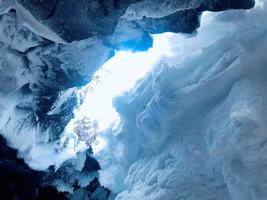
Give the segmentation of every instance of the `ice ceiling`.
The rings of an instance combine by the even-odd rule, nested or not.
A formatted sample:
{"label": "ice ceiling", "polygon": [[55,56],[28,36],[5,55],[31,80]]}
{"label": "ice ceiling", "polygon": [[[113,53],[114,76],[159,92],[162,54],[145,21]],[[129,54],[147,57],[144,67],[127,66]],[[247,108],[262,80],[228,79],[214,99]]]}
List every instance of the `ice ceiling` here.
{"label": "ice ceiling", "polygon": [[[267,200],[266,145],[267,60],[265,55],[267,51],[267,10],[265,0],[258,0],[253,8],[253,1],[246,0],[170,1],[90,1],[55,0],[47,1],[1,0],[0,5],[0,82],[0,132],[5,138],[10,146],[18,150],[18,154],[31,168],[26,170],[37,182],[26,188],[24,193],[18,189],[14,192],[6,187],[2,194],[24,199],[40,199],[42,188],[53,186],[67,199],[132,200],[142,199],[147,200]],[[23,183],[24,173],[15,171],[23,164],[15,159],[9,148],[4,148],[0,164],[1,170],[0,177],[4,184],[19,188]],[[97,123],[96,143],[83,134],[84,127],[77,129],[76,124],[86,116]],[[86,140],[93,141],[92,150],[86,144]]]}

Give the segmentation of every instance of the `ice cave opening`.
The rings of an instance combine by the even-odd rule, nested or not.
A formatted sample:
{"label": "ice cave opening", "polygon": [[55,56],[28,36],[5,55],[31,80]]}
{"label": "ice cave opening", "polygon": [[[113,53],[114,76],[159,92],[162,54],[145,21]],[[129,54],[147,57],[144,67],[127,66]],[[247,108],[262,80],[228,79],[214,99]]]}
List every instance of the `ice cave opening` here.
{"label": "ice cave opening", "polygon": [[[153,39],[153,46],[145,51],[137,51],[125,50],[116,51],[114,56],[101,66],[97,72],[93,76],[92,81],[85,86],[80,88],[78,92],[81,97],[82,95],[82,103],[74,112],[74,118],[69,123],[65,130],[66,137],[62,137],[64,139],[70,135],[76,133],[80,136],[84,130],[87,139],[82,137],[81,140],[88,140],[88,145],[91,145],[94,153],[96,153],[105,146],[106,142],[101,136],[101,132],[105,131],[109,127],[115,127],[115,124],[118,124],[120,119],[118,114],[113,106],[113,99],[123,93],[127,93],[131,88],[133,88],[137,81],[142,78],[153,69],[153,66],[163,58],[167,59],[172,57],[171,46],[171,38],[177,34],[171,33],[164,33],[162,34],[156,34],[152,35]],[[74,136],[67,141],[73,145],[78,137]],[[85,146],[76,148],[79,150],[87,147]],[[97,136],[92,140],[92,135]],[[80,126],[79,130],[76,129]],[[87,123],[87,128],[85,127]]]}
{"label": "ice cave opening", "polygon": [[[151,4],[149,0],[133,1],[115,1],[116,5],[110,4],[111,1],[40,1],[0,0],[0,81],[4,83],[0,88],[0,135],[0,185],[6,192],[0,192],[0,199],[4,195],[8,195],[27,196],[25,199],[118,200],[175,200],[179,199],[194,200],[266,200],[267,194],[266,151],[267,131],[267,67],[266,55],[267,49],[267,11],[266,0],[250,0],[236,0],[183,1],[157,0]],[[65,25],[60,29],[67,7],[74,7]],[[50,8],[51,15],[47,15],[46,8]],[[147,49],[151,41],[153,37],[152,47]],[[77,23],[80,16],[84,19]]]}

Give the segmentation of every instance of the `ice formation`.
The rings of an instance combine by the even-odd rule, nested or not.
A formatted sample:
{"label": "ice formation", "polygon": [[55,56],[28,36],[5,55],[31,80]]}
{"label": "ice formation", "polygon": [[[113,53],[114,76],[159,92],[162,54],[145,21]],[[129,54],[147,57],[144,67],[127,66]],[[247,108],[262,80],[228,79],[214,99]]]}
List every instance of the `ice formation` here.
{"label": "ice formation", "polygon": [[[197,200],[267,200],[266,148],[266,120],[267,60],[265,55],[267,51],[267,0],[257,0],[254,8],[247,10],[228,10],[232,9],[248,9],[254,6],[254,0],[161,0],[127,0],[119,1],[75,0],[0,0],[0,134],[6,139],[9,146],[18,150],[18,159],[15,150],[5,146],[5,141],[0,137],[1,146],[0,151],[0,198],[33,199],[57,199],[140,200]],[[99,137],[105,144],[99,149],[87,149],[83,144],[75,145],[78,136],[67,129],[79,110],[87,111],[80,105],[85,101],[84,96],[79,93],[82,87],[91,82],[98,69],[114,59],[125,50],[138,51],[153,51],[153,34],[168,34],[171,50],[155,64],[152,70],[136,83],[134,87],[114,99],[113,105],[120,118],[120,123],[110,127],[102,132]],[[32,181],[23,193],[20,187],[25,177]],[[51,187],[56,187],[62,193],[55,192]],[[126,63],[125,67],[132,67]]]}
{"label": "ice formation", "polygon": [[96,156],[102,168],[100,175],[100,182],[117,194],[115,200],[132,200],[141,199],[152,200],[173,199],[202,200],[212,199],[221,200],[263,200],[267,198],[267,179],[265,171],[266,161],[266,119],[267,61],[265,55],[267,51],[267,13],[266,7],[257,5],[254,9],[247,11],[229,11],[221,13],[204,13],[201,19],[202,23],[197,35],[193,38],[189,38],[176,34],[171,40],[174,45],[172,51],[174,57],[168,60],[164,59],[155,66],[153,72],[144,78],[130,91],[115,99],[114,104],[117,111],[120,115],[122,122],[116,130],[107,130],[104,135],[108,146],[100,152]]}

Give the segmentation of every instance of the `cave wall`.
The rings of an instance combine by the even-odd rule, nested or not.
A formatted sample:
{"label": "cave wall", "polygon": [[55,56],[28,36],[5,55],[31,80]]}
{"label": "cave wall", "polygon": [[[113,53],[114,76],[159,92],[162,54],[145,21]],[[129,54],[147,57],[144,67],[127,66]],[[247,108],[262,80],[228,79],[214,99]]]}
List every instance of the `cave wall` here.
{"label": "cave wall", "polygon": [[121,95],[114,100],[114,105],[120,116],[121,122],[115,130],[108,130],[102,135],[107,142],[107,147],[95,156],[102,167],[100,174],[100,182],[117,194],[116,200],[135,199],[158,200],[164,199],[205,200],[209,199],[224,200],[265,200],[267,196],[266,190],[267,180],[265,171],[266,161],[266,118],[267,62],[265,54],[267,45],[266,3],[249,11],[230,11],[217,14],[210,13],[203,16],[202,23],[194,39],[181,36],[175,36],[170,40],[174,43],[172,51],[173,57],[168,59],[164,58],[156,65],[153,71],[137,83],[132,90]]}
{"label": "cave wall", "polygon": [[[62,0],[51,0],[47,1],[35,0],[1,0],[0,5],[0,82],[0,133],[8,140],[8,144],[18,150],[20,156],[33,168],[45,169],[52,165],[60,165],[66,158],[60,160],[54,159],[46,163],[52,152],[57,154],[57,141],[61,136],[67,124],[73,116],[73,109],[79,106],[80,99],[77,95],[77,89],[91,81],[94,72],[105,62],[114,55],[115,50],[126,50],[141,51],[146,50],[152,46],[153,42],[150,34],[168,32],[195,34],[197,29],[200,25],[200,16],[204,10],[217,11],[232,9],[247,9],[254,6],[254,0],[229,0],[219,1],[215,0],[203,1],[154,1],[120,0],[108,1],[92,0],[88,1]],[[51,152],[43,153],[49,148]],[[41,155],[35,154],[37,149]],[[40,164],[44,157],[45,162]],[[153,137],[150,142],[154,143]]]}

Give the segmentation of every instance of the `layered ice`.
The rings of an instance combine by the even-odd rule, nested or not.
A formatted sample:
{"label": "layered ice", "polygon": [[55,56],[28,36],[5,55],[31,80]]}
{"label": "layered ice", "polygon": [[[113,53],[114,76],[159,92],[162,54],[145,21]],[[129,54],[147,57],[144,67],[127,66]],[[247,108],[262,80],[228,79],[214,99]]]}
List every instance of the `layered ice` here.
{"label": "layered ice", "polygon": [[[233,8],[249,8],[253,6],[253,0],[241,0],[175,1],[132,1],[108,1],[43,1],[0,0],[0,133],[8,140],[8,144],[18,150],[20,156],[34,169],[43,170],[54,164],[55,174],[48,180],[61,191],[74,192],[73,199],[88,198],[87,185],[97,176],[96,168],[83,172],[86,161],[91,155],[85,155],[84,146],[75,146],[77,137],[73,132],[66,131],[65,127],[74,116],[73,112],[83,100],[79,95],[79,89],[92,80],[94,74],[102,64],[111,58],[116,50],[147,50],[152,44],[151,33],[159,33],[168,31],[194,33],[190,35],[167,34],[172,52],[157,52],[142,63],[147,65],[138,69],[144,74],[162,53],[169,55],[156,63],[152,72],[137,82],[133,89],[125,92],[113,101],[117,113],[111,108],[111,99],[121,91],[121,86],[132,87],[135,77],[129,85],[117,81],[128,81],[127,77],[122,78],[122,71],[119,67],[113,82],[117,84],[107,99],[101,97],[110,84],[94,99],[96,104],[105,99],[109,109],[100,110],[87,104],[93,112],[86,113],[100,121],[107,111],[113,117],[102,120],[104,130],[118,114],[121,122],[106,130],[100,137],[104,144],[95,155],[101,165],[100,181],[105,186],[111,189],[116,200],[157,199],[175,199],[266,200],[266,175],[263,169],[266,165],[265,149],[266,115],[266,68],[266,10],[265,1],[257,1],[256,7],[249,11],[230,11],[222,13],[202,13],[201,27],[198,31],[200,13],[205,10],[216,11]],[[154,48],[145,53],[120,52],[116,54],[135,58],[125,65],[124,73],[129,72],[126,67],[134,69],[135,61],[147,53],[154,52]],[[110,62],[123,68],[124,63],[116,62],[116,55]],[[43,9],[55,2],[59,2],[60,6],[52,8]],[[89,17],[85,20],[79,20],[85,16]],[[103,200],[107,196],[105,189]],[[154,37],[154,46],[157,41]]]}
{"label": "layered ice", "polygon": [[121,123],[112,129],[108,129],[102,135],[106,142],[106,147],[95,155],[101,166],[100,181],[103,185],[109,188],[116,194],[115,200],[129,200],[144,199],[148,200],[177,199],[193,200],[197,199],[236,200],[265,200],[267,196],[267,186],[265,168],[267,160],[266,153],[266,123],[267,61],[265,56],[267,49],[267,10],[265,1],[258,1],[256,7],[249,11],[229,11],[221,13],[203,13],[201,20],[201,27],[195,37],[187,37],[183,35],[174,35],[171,39],[173,57],[169,59],[163,59],[155,65],[153,71],[137,83],[134,88],[115,99],[113,104],[120,116]]}

